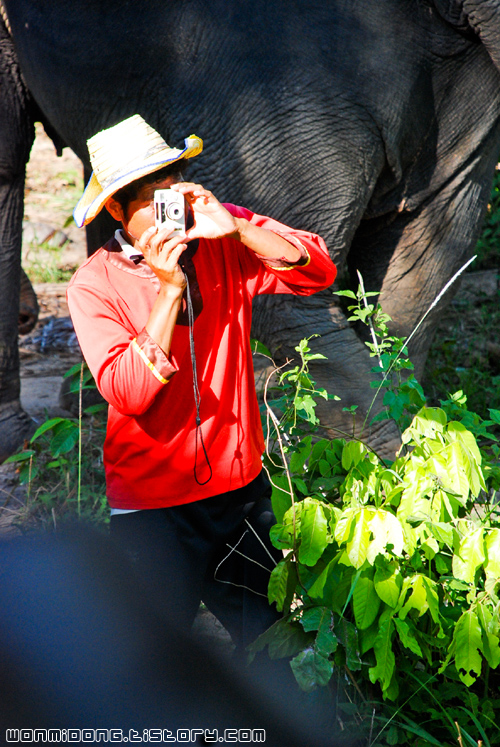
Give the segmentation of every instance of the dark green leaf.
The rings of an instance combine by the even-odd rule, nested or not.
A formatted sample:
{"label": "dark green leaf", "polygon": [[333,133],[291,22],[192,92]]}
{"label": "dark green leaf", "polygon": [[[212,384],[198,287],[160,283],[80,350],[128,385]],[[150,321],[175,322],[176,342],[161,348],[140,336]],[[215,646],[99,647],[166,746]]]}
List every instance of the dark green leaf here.
{"label": "dark green leaf", "polygon": [[318,653],[314,649],[309,648],[297,655],[290,663],[296,679],[301,689],[306,692],[310,692],[319,686],[327,686],[333,672],[333,666],[327,658]]}

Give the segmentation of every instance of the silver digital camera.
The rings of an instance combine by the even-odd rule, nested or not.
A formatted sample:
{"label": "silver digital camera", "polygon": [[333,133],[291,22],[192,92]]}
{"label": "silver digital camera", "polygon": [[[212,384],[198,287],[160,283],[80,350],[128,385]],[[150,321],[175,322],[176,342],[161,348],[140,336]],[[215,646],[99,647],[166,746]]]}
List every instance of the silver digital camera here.
{"label": "silver digital camera", "polygon": [[185,214],[184,195],[170,189],[164,189],[162,190],[155,190],[154,195],[155,226],[160,229],[167,220],[172,221],[175,225],[172,234],[185,233]]}

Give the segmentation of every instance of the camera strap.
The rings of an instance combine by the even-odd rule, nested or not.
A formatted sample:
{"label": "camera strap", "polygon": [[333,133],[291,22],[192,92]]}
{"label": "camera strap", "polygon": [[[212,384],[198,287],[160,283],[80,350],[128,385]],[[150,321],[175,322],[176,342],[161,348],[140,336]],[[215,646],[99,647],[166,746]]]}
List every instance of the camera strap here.
{"label": "camera strap", "polygon": [[[194,475],[197,484],[204,485],[210,481],[213,473],[204,442],[201,425],[200,408],[200,395],[198,383],[194,338],[194,313],[190,289],[189,279],[187,274],[184,270],[184,274],[186,281],[186,297],[188,317],[189,335],[190,352],[193,375],[193,386],[196,414],[195,454]],[[198,442],[200,442],[206,462],[210,473],[207,479],[203,481],[199,481],[197,472],[198,464]]]}

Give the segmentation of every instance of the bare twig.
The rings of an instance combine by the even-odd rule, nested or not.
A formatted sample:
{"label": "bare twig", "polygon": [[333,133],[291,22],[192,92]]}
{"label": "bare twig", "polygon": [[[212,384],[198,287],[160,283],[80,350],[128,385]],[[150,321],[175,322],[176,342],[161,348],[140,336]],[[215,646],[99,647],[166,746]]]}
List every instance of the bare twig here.
{"label": "bare twig", "polygon": [[[383,368],[383,364],[381,358],[380,351],[374,327],[372,318],[368,316],[368,323],[373,344],[376,352],[380,367]],[[364,284],[363,279],[361,273],[357,270],[358,279],[363,301],[366,309],[368,306],[368,301],[365,292]]]}
{"label": "bare twig", "polygon": [[[477,255],[475,255],[465,263],[453,276],[445,285],[436,297],[418,323],[409,336],[405,341],[405,346],[406,348],[432,310],[451,286],[472,262],[476,259]],[[368,408],[363,426],[363,430],[366,425],[368,418],[377,397],[384,383],[387,379],[402,354],[404,348],[402,348],[397,355],[383,376],[382,380],[377,388],[369,408]]]}

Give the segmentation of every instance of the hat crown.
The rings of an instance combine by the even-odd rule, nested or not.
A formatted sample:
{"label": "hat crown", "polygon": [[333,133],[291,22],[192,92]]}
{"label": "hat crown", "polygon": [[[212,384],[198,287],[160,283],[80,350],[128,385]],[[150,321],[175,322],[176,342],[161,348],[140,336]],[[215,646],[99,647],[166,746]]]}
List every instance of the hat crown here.
{"label": "hat crown", "polygon": [[95,175],[102,187],[105,188],[123,174],[128,172],[139,166],[157,154],[171,149],[165,141],[140,115],[136,114],[112,127],[98,133],[87,141],[91,163]]}

